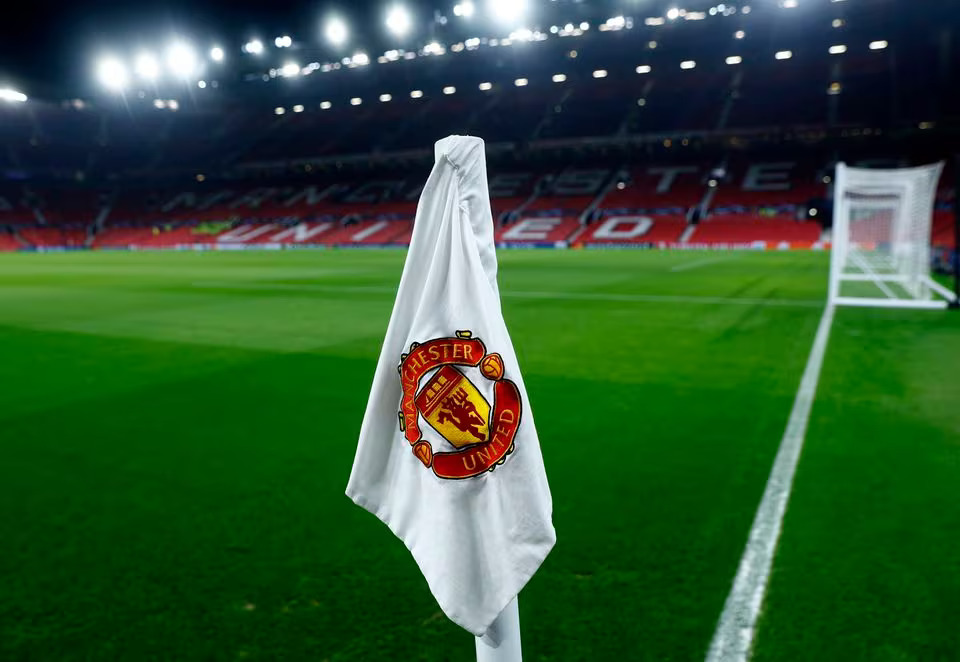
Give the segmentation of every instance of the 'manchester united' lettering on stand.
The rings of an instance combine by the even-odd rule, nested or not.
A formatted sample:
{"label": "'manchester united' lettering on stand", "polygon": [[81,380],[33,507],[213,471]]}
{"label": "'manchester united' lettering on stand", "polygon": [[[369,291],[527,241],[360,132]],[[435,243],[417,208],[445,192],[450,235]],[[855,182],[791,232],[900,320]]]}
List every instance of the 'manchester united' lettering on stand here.
{"label": "'manchester united' lettering on stand", "polygon": [[[403,354],[398,368],[403,392],[399,414],[400,426],[416,457],[440,478],[461,479],[476,476],[493,469],[514,449],[514,440],[521,420],[521,399],[516,383],[504,378],[503,358],[497,353],[488,353],[482,341],[471,337],[471,331],[457,331],[456,337],[440,338],[411,345],[409,353]],[[494,382],[494,401],[492,407],[466,375],[457,367],[478,368],[485,378]],[[432,444],[423,438],[419,420],[420,416],[457,450],[448,452],[434,452]],[[427,373],[439,368],[421,389],[420,381]]]}

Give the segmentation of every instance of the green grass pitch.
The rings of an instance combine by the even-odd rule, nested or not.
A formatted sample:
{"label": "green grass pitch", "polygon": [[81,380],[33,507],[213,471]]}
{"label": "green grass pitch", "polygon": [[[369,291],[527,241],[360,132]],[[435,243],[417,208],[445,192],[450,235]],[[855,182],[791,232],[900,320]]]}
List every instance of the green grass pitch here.
{"label": "green grass pitch", "polygon": [[[0,660],[471,660],[473,638],[444,619],[402,542],[343,495],[370,383],[405,255],[397,250],[222,253],[96,253],[0,255]],[[793,401],[826,297],[828,255],[819,253],[504,251],[500,253],[504,312],[524,371],[553,494],[558,545],[520,597],[524,648],[528,660],[702,660],[723,607]],[[947,312],[842,309],[837,314],[756,640],[754,660],[957,660],[960,641],[960,315]]]}

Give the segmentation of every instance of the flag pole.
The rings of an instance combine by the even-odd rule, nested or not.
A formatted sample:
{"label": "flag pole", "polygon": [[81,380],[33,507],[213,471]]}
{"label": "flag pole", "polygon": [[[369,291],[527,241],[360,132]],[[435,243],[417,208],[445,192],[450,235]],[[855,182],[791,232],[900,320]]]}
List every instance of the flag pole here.
{"label": "flag pole", "polygon": [[522,662],[519,615],[517,598],[514,598],[497,617],[488,630],[482,637],[476,637],[476,654],[477,662]]}

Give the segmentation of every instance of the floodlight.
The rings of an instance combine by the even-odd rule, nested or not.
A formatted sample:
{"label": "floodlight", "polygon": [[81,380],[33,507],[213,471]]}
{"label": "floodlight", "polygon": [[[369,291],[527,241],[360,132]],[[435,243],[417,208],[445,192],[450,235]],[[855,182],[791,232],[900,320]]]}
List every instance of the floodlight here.
{"label": "floodlight", "polygon": [[346,42],[349,34],[348,28],[345,22],[340,17],[332,17],[327,20],[324,30],[324,34],[329,43],[335,46],[341,46]]}
{"label": "floodlight", "polygon": [[464,18],[469,18],[473,16],[475,12],[475,6],[471,0],[463,0],[454,6],[453,10],[455,15]]}
{"label": "floodlight", "polygon": [[302,113],[304,110],[304,106],[301,104],[296,104],[298,105],[294,105],[292,109],[294,113]]}
{"label": "floodlight", "polygon": [[556,83],[560,83],[565,82],[567,78],[565,74],[556,74],[552,76],[552,81]]}
{"label": "floodlight", "polygon": [[514,81],[515,86],[520,87],[527,86],[528,84],[528,79],[526,78],[519,78]]}
{"label": "floodlight", "polygon": [[870,50],[881,50],[887,48],[888,44],[887,40],[878,40],[870,42],[869,47]]}
{"label": "floodlight", "polygon": [[401,37],[405,36],[410,30],[412,24],[412,20],[409,12],[403,5],[394,5],[388,10],[385,21],[385,25],[392,34]]}
{"label": "floodlight", "polygon": [[666,15],[667,19],[672,20],[676,20],[680,15],[680,11],[677,7],[672,7],[668,9]]}
{"label": "floodlight", "polygon": [[488,82],[481,82],[478,87],[482,91],[487,91],[491,89],[492,89],[492,83]]}
{"label": "floodlight", "polygon": [[275,38],[274,43],[277,48],[287,48],[292,46],[292,39],[289,35],[285,35]]}
{"label": "floodlight", "polygon": [[212,60],[219,62],[223,61],[224,57],[224,52],[222,48],[217,46],[215,46],[211,49],[209,54]]}
{"label": "floodlight", "polygon": [[487,5],[488,11],[494,20],[503,23],[512,23],[517,21],[525,15],[527,7],[527,0],[488,0]]}
{"label": "floodlight", "polygon": [[320,108],[323,110],[327,110],[331,108],[333,104],[329,101],[322,101],[320,104]]}
{"label": "floodlight", "polygon": [[598,79],[607,77],[608,73],[607,71],[602,69],[598,69],[598,70],[593,71],[592,75],[593,77]]}
{"label": "floodlight", "polygon": [[350,104],[354,106],[357,106],[362,104],[362,99],[359,97],[354,97],[350,99]]}
{"label": "floodlight", "polygon": [[280,71],[284,77],[290,77],[297,76],[300,71],[300,67],[297,63],[293,62],[288,62],[283,65]]}
{"label": "floodlight", "polygon": [[262,53],[264,49],[263,43],[257,39],[253,39],[245,44],[243,47],[244,51],[251,54],[258,55]]}
{"label": "floodlight", "polygon": [[171,72],[176,76],[182,78],[186,78],[193,74],[196,67],[196,57],[194,51],[187,45],[181,42],[176,42],[169,47],[167,53],[167,64]]}
{"label": "floodlight", "polygon": [[4,101],[14,103],[22,103],[27,101],[27,96],[21,92],[10,88],[0,88],[0,101]]}
{"label": "floodlight", "polygon": [[447,86],[443,88],[443,93],[446,95],[451,95],[455,93],[457,89],[453,86]]}
{"label": "floodlight", "polygon": [[410,92],[410,97],[414,99],[422,98],[424,93],[420,90],[414,90]]}
{"label": "floodlight", "polygon": [[379,100],[384,103],[389,102],[392,100],[392,95],[387,93],[386,94],[382,94],[379,96]]}
{"label": "floodlight", "polygon": [[725,61],[727,65],[734,65],[742,63],[742,57],[738,55],[733,56],[728,56]]}
{"label": "floodlight", "polygon": [[792,51],[786,50],[782,50],[784,51],[779,51],[775,53],[775,59],[780,60],[786,60],[792,58]]}
{"label": "floodlight", "polygon": [[829,51],[830,54],[844,54],[847,50],[847,46],[840,44],[836,45],[830,46]]}
{"label": "floodlight", "polygon": [[128,73],[126,68],[120,60],[111,56],[102,59],[97,66],[97,76],[102,84],[106,87],[113,90],[121,90],[128,84]]}
{"label": "floodlight", "polygon": [[680,68],[686,70],[692,69],[696,67],[696,62],[692,60],[688,60],[680,62]]}
{"label": "floodlight", "polygon": [[277,107],[274,109],[274,113],[279,116],[280,115],[282,115],[286,112],[284,107]]}
{"label": "floodlight", "polygon": [[734,33],[734,38],[740,40],[744,38],[745,36],[745,31],[741,30],[739,30]]}
{"label": "floodlight", "polygon": [[156,57],[149,53],[140,53],[135,60],[135,70],[138,76],[149,81],[155,81],[159,74],[160,67]]}

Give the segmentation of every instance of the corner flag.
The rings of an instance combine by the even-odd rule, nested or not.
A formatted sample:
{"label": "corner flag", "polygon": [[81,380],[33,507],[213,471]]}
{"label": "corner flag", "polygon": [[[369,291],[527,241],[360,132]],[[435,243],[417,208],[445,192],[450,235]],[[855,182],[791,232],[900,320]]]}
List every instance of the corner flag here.
{"label": "corner flag", "polygon": [[483,140],[474,137],[450,136],[435,144],[435,164],[420,197],[412,238],[366,409],[354,463],[346,492],[352,500],[378,517],[407,545],[447,617],[477,636],[482,636],[540,566],[555,542],[551,499],[533,418],[516,357],[501,311]]}

